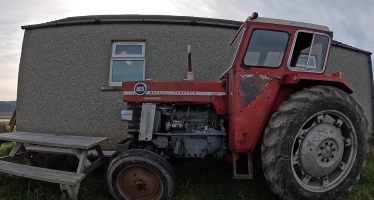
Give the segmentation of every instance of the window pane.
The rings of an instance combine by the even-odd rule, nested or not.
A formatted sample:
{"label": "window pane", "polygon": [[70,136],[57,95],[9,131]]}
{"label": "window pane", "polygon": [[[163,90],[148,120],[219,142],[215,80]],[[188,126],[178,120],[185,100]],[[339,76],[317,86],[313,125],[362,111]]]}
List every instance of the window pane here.
{"label": "window pane", "polygon": [[310,66],[315,67],[314,58],[312,57],[310,57],[308,62],[308,66]]}
{"label": "window pane", "polygon": [[[292,67],[297,67],[304,68],[302,70],[313,70],[322,71],[324,66],[329,40],[328,36],[316,34],[311,33],[299,32],[297,36],[296,42],[294,47],[290,65]],[[309,62],[308,60],[308,65],[306,65],[307,59],[310,52]],[[313,45],[312,43],[313,40]]]}
{"label": "window pane", "polygon": [[290,65],[292,67],[296,67],[294,66],[305,68],[307,63],[307,59],[309,54],[313,38],[313,34],[311,33],[299,32],[297,35],[296,42],[293,50],[292,57]]}
{"label": "window pane", "polygon": [[143,76],[144,72],[143,67],[144,69],[144,60],[114,60],[112,66],[112,82],[136,81],[138,81],[143,80]]}
{"label": "window pane", "polygon": [[[305,67],[305,64],[306,66],[308,56],[300,56],[298,60],[297,65],[299,67]],[[310,61],[309,62],[310,64]]]}
{"label": "window pane", "polygon": [[[315,61],[315,69],[321,71],[323,68],[326,56],[329,40],[328,36],[315,34],[311,52],[309,56],[314,57]],[[309,70],[309,67],[308,68]]]}
{"label": "window pane", "polygon": [[251,39],[248,46],[246,56],[245,54],[244,63],[246,65],[253,66],[274,67],[278,67],[281,65],[287,45],[289,37],[288,33],[284,32],[265,30],[255,30],[252,34]]}
{"label": "window pane", "polygon": [[142,45],[116,45],[116,47],[115,54],[118,55],[127,55],[142,54]]}

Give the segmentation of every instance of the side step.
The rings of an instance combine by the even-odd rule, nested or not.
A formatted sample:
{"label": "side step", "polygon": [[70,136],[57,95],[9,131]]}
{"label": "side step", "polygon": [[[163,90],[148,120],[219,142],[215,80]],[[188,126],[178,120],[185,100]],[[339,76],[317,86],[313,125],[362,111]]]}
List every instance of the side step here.
{"label": "side step", "polygon": [[245,158],[246,158],[247,170],[248,170],[247,174],[238,174],[237,171],[237,161],[239,158],[239,153],[233,153],[233,179],[253,179],[253,171],[252,160],[252,156],[251,152],[247,152],[249,153],[240,153],[240,155]]}
{"label": "side step", "polygon": [[18,164],[4,161],[0,160],[0,171],[6,173],[19,176],[48,182],[57,183],[61,185],[61,188],[66,188],[68,191],[70,197],[74,200],[76,200],[79,188],[80,182],[85,176],[85,174],[68,172],[64,171],[54,170],[36,167]]}
{"label": "side step", "polygon": [[[31,147],[26,147],[26,150],[32,152],[50,153],[57,154],[71,155],[75,155],[71,149],[53,148],[48,147],[30,146]],[[105,157],[112,157],[115,152],[116,151],[102,151]],[[98,157],[97,151],[95,150],[90,150],[87,155],[90,156]]]}

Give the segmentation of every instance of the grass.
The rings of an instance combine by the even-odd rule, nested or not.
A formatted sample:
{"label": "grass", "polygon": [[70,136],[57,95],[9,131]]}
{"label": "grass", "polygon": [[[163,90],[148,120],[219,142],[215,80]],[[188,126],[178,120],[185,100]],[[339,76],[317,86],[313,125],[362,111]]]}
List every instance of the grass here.
{"label": "grass", "polygon": [[340,196],[337,200],[354,200],[361,199],[370,200],[374,199],[374,156],[371,156],[371,157],[365,169],[361,172],[361,176],[360,180],[357,184],[352,187],[352,191],[348,194]]}
{"label": "grass", "polygon": [[8,155],[13,147],[15,146],[15,142],[7,142],[9,143],[5,143],[0,146],[0,157],[2,157]]}
{"label": "grass", "polygon": [[[69,200],[67,193],[61,191],[58,184],[54,184],[23,178],[7,175],[1,174],[0,179],[0,200]],[[111,200],[113,199],[108,191],[105,179],[101,178],[87,178],[82,181],[81,187],[79,192],[80,198],[78,199],[91,200]]]}
{"label": "grass", "polygon": [[[171,163],[176,173],[178,180],[178,191],[175,199],[180,200],[233,200],[256,199],[276,199],[267,184],[261,170],[255,167],[254,180],[233,180],[231,168],[223,163],[223,161],[211,158],[205,159],[183,159],[171,160]],[[61,191],[58,184],[53,184],[9,175],[0,173],[0,200],[68,200],[67,193]],[[99,169],[90,176],[82,181],[78,199],[87,200],[114,200],[107,188],[104,169]],[[358,184],[354,185],[350,193],[339,197],[338,200],[374,199],[374,153],[371,153],[367,160],[367,166],[361,173],[361,178]],[[66,169],[67,164],[65,156],[54,157],[58,161],[52,168]],[[0,156],[7,155],[15,143],[6,143],[1,146],[0,151]]]}
{"label": "grass", "polygon": [[10,116],[0,116],[0,119],[10,119],[12,117]]}

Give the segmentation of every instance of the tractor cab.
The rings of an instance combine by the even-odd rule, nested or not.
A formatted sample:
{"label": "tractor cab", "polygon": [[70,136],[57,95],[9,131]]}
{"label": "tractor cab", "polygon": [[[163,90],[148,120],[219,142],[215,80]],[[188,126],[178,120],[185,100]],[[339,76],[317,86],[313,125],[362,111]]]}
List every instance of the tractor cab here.
{"label": "tractor cab", "polygon": [[[266,68],[271,71],[277,71],[277,74],[292,74],[295,72],[311,72],[317,75],[324,75],[324,73],[332,38],[332,33],[328,27],[306,23],[266,18],[259,18],[257,13],[253,13],[243,24],[231,43],[230,51],[226,65],[228,69],[221,77],[236,64],[239,66],[238,70],[246,70],[252,68]],[[241,60],[234,63],[235,58],[242,57]]]}

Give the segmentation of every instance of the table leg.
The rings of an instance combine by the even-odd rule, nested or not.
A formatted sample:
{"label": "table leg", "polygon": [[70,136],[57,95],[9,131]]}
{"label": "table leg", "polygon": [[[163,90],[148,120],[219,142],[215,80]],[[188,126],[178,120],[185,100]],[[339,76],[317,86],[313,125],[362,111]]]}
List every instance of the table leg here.
{"label": "table leg", "polygon": [[76,200],[78,199],[78,195],[80,184],[81,181],[80,181],[75,185],[65,185],[61,184],[60,186],[61,190],[65,190],[66,189],[71,200]]}
{"label": "table leg", "polygon": [[84,174],[88,174],[90,173],[101,165],[104,165],[107,169],[109,164],[103,153],[99,145],[98,145],[94,147],[97,152],[99,158],[93,162],[89,166],[85,168],[83,172]]}
{"label": "table leg", "polygon": [[[88,150],[84,149],[85,150],[79,149],[71,149],[76,156],[77,156],[80,161],[78,166],[77,173],[83,173],[84,169],[92,164],[91,163],[87,158],[88,152]],[[66,188],[70,198],[73,200],[77,200],[78,195],[81,181],[80,181],[75,185],[71,186],[69,185],[65,185],[64,188]]]}
{"label": "table leg", "polygon": [[82,171],[92,163],[87,159],[88,151],[89,150],[83,149],[85,150],[77,149],[71,149],[78,158],[80,161],[78,166],[77,173],[82,173],[84,172]]}
{"label": "table leg", "polygon": [[20,149],[25,152],[26,152],[26,150],[24,146],[22,145],[25,143],[16,142],[16,144],[13,148],[9,154],[9,155],[11,158],[12,160],[13,158],[17,153],[19,150]]}
{"label": "table leg", "polygon": [[95,148],[98,154],[100,160],[102,160],[104,167],[107,168],[109,167],[109,164],[104,155],[100,146],[101,145],[96,145]]}

